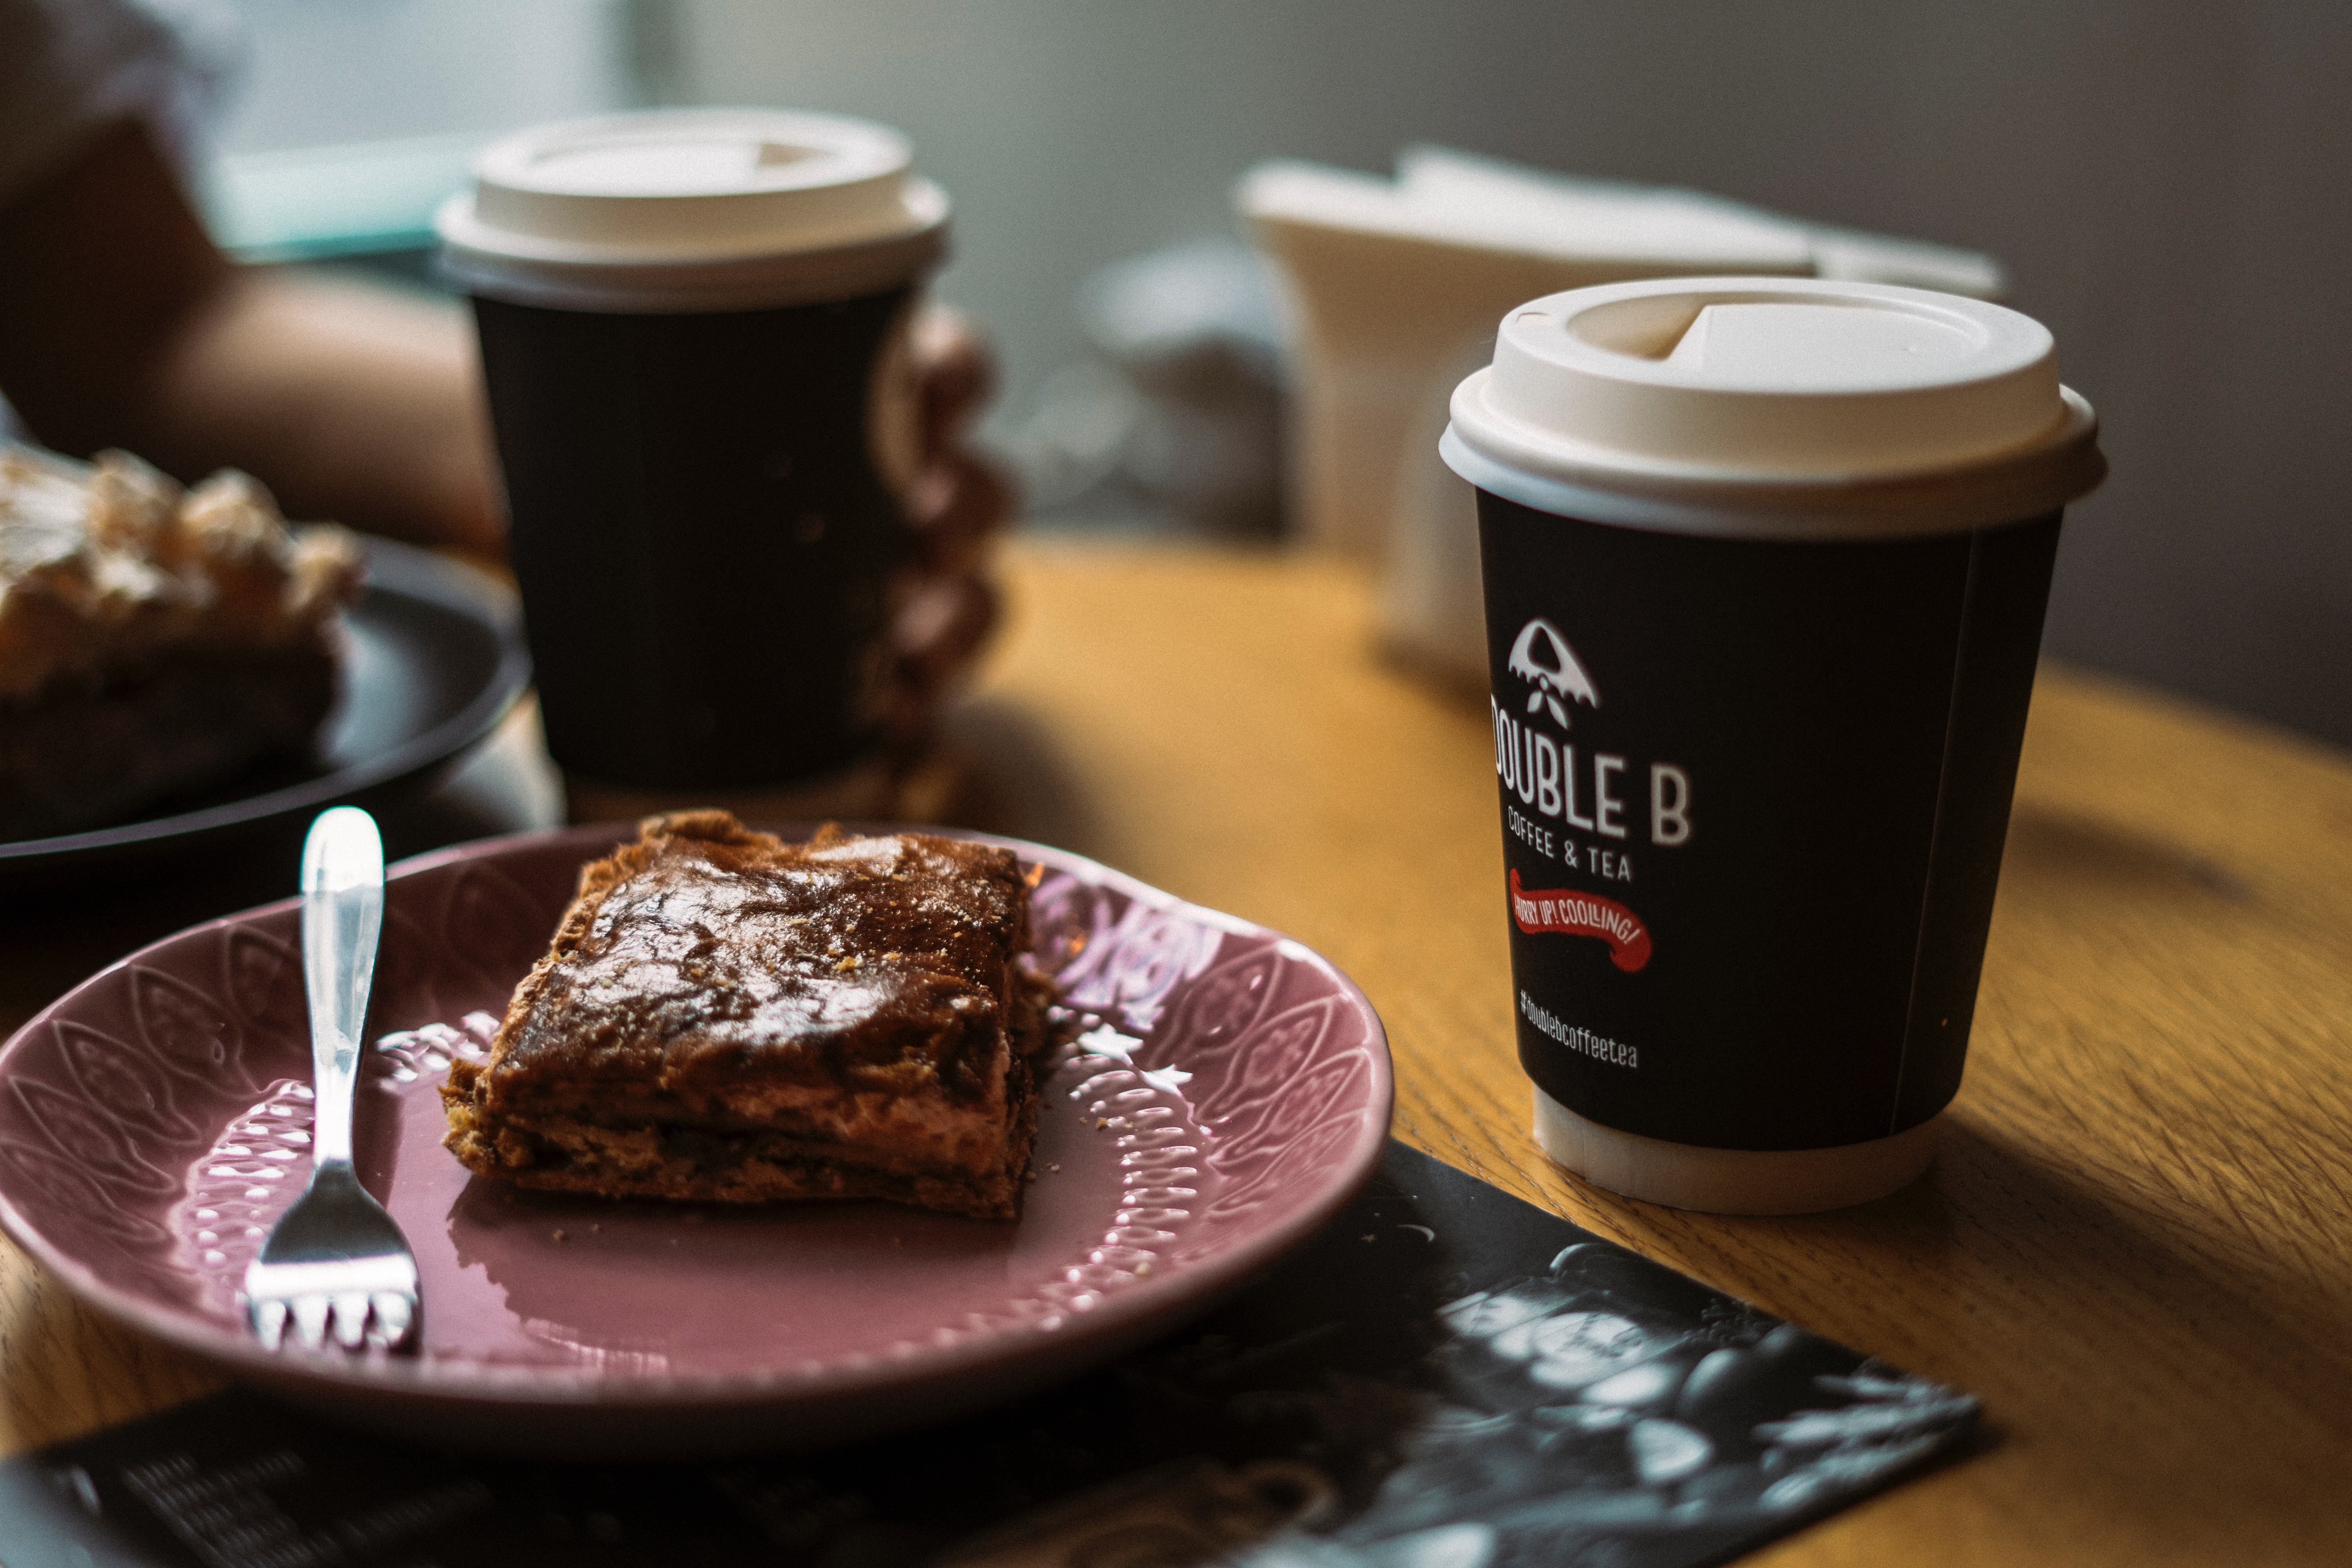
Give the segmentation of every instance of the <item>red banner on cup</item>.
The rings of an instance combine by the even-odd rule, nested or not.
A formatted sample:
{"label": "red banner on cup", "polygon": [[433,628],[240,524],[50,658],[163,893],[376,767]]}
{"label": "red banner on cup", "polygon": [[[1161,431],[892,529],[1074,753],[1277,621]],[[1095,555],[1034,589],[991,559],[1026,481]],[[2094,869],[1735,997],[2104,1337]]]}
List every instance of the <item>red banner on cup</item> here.
{"label": "red banner on cup", "polygon": [[1653,951],[1650,934],[1639,916],[1619,903],[1601,896],[1573,889],[1523,890],[1515,868],[1508,879],[1512,915],[1518,931],[1528,934],[1553,933],[1596,937],[1609,943],[1612,963],[1622,972],[1634,973],[1644,967]]}

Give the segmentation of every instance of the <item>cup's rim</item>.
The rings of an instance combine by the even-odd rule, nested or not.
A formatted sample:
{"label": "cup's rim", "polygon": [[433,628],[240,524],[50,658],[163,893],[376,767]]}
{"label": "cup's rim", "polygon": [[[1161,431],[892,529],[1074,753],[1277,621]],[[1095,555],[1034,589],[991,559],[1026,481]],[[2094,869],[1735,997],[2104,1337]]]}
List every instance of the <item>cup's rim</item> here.
{"label": "cup's rim", "polygon": [[473,184],[445,200],[436,214],[442,274],[462,291],[516,303],[614,312],[669,313],[752,309],[845,299],[905,283],[936,267],[944,255],[951,205],[944,189],[916,173],[908,139],[888,126],[848,117],[770,109],[709,108],[604,115],[538,125],[492,142],[475,157]]}
{"label": "cup's rim", "polygon": [[463,193],[445,204],[438,222],[443,242],[436,268],[457,291],[514,304],[612,313],[672,314],[756,310],[854,299],[918,281],[943,266],[950,249],[948,196],[933,183],[918,178],[909,181],[908,205],[924,215],[923,224],[901,234],[791,254],[709,258],[667,253],[651,247],[625,256],[607,247],[593,252],[551,241],[537,247],[492,250],[467,244],[468,216],[452,210],[470,199]]}
{"label": "cup's rim", "polygon": [[1438,444],[1444,464],[1478,489],[1540,512],[1646,531],[1742,538],[1825,541],[1910,537],[1964,531],[2044,516],[2097,488],[2108,470],[2097,446],[2097,420],[2088,403],[2070,388],[2060,388],[2065,412],[2043,441],[1998,459],[1860,480],[1846,476],[1768,474],[1689,464],[1633,470],[1596,447],[1583,463],[1565,458],[1559,437],[1516,441],[1489,416],[1465,430],[1461,401],[1488,372],[1481,370],[1455,393],[1454,416]]}
{"label": "cup's rim", "polygon": [[[1494,360],[1454,389],[1440,451],[1448,466],[1483,489],[1539,510],[1642,529],[1749,537],[1862,538],[1958,531],[2047,514],[2095,488],[2105,475],[2091,405],[2058,381],[2051,334],[2031,317],[1983,301],[1896,286],[1773,277],[1643,279],[1550,294],[1514,308],[1502,318]],[[1954,352],[1843,351],[1831,335],[1824,367],[1795,363],[1784,375],[1776,358],[1728,373],[1685,355],[1680,334],[1714,306],[1836,307],[1877,321],[1914,320],[1960,346]],[[1607,319],[1619,336],[1636,327],[1661,342],[1621,342],[1587,325]],[[1809,331],[1797,344],[1822,359],[1822,342]]]}

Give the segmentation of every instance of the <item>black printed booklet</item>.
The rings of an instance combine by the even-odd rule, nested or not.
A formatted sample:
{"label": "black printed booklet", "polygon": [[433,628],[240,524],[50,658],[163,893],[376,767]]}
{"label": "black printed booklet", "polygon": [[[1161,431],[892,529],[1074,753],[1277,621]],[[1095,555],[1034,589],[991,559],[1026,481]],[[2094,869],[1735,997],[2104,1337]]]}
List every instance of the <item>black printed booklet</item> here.
{"label": "black printed booklet", "polygon": [[948,1425],[819,1454],[687,1465],[562,1465],[450,1455],[353,1434],[240,1390],[219,1394],[0,1466],[0,1562],[11,1568],[321,1568],[786,1563],[828,1568],[1124,1568],[1186,1564],[1244,1568],[1509,1568],[1538,1563],[1676,1568],[1733,1558],[1969,1446],[1977,1426],[1976,1399],[1839,1347],[1696,1283],[1394,1142],[1375,1176],[1330,1227],[1235,1299],[1168,1339],[1055,1390]]}

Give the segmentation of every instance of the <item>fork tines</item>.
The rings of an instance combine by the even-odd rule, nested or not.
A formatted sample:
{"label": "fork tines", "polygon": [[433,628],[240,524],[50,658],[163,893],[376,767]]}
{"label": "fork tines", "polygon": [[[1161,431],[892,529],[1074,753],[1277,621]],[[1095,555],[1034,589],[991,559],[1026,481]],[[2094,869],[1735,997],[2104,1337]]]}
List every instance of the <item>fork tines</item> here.
{"label": "fork tines", "polygon": [[245,1282],[254,1330],[265,1349],[279,1349],[290,1321],[297,1344],[310,1350],[323,1349],[330,1336],[344,1349],[357,1349],[363,1343],[389,1351],[399,1348],[415,1324],[417,1283],[414,1265],[405,1258],[376,1257],[345,1260],[250,1265]]}

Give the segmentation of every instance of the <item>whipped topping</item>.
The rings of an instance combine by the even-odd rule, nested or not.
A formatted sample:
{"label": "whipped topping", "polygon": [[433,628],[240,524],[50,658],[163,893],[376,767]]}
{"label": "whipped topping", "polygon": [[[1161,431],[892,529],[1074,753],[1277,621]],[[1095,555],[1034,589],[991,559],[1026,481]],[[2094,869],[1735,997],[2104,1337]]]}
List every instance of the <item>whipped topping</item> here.
{"label": "whipped topping", "polygon": [[276,648],[320,638],[338,610],[359,595],[362,559],[356,536],[331,523],[289,528],[266,489],[245,474],[225,469],[191,490],[127,453],[107,452],[90,465],[18,447],[0,447],[0,703],[35,700],[56,685],[100,680],[110,669],[152,661],[183,648]]}

